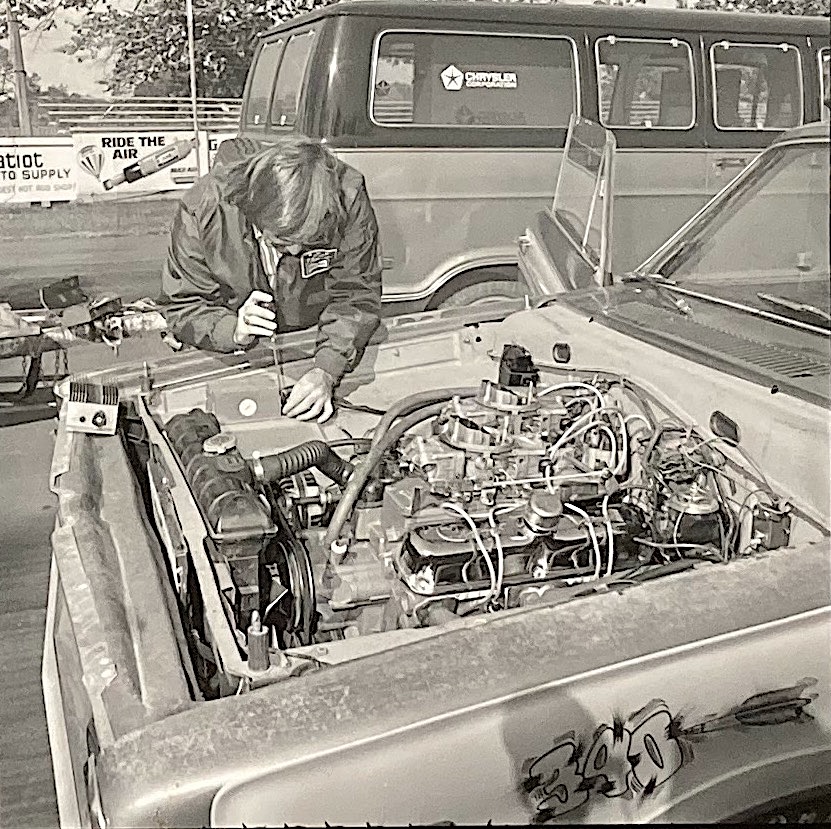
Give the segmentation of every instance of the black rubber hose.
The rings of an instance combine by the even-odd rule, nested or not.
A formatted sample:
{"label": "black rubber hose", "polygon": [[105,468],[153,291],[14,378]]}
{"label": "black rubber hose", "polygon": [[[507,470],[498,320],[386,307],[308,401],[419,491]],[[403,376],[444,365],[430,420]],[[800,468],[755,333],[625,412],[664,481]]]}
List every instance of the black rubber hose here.
{"label": "black rubber hose", "polygon": [[324,549],[328,550],[337,539],[356,501],[367,482],[372,472],[388,449],[409,429],[425,419],[442,411],[446,405],[446,398],[427,406],[422,405],[417,411],[402,418],[385,432],[372,447],[367,455],[356,468],[343,493],[323,540]]}
{"label": "black rubber hose", "polygon": [[474,396],[479,392],[480,386],[474,387],[453,387],[433,390],[414,394],[400,400],[390,407],[375,429],[372,440],[375,446],[386,434],[396,419],[407,415],[427,405],[439,402],[445,402],[455,396]]}
{"label": "black rubber hose", "polygon": [[[409,428],[427,417],[440,412],[448,400],[455,396],[472,396],[479,392],[478,387],[452,387],[417,393],[401,399],[390,407],[375,429],[372,440],[372,446],[368,454],[357,467],[338,504],[323,541],[324,549],[328,549],[338,537],[353,507],[372,472],[382,458],[385,451]],[[403,418],[394,428],[392,424],[399,418]]]}
{"label": "black rubber hose", "polygon": [[251,462],[255,475],[259,480],[269,483],[275,482],[315,467],[340,486],[345,487],[354,469],[353,465],[339,456],[327,443],[319,440],[311,440],[282,452],[261,456]]}

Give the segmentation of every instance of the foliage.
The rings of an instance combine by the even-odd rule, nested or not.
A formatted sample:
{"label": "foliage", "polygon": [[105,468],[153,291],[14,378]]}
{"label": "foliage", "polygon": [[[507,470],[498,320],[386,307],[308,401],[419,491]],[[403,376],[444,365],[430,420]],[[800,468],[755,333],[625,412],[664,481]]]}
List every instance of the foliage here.
{"label": "foliage", "polygon": [[[0,45],[0,135],[9,128],[19,127],[17,108],[14,92],[14,82],[12,65],[8,50]],[[29,94],[30,108],[30,115],[33,121],[36,119],[36,97],[40,92],[40,78],[36,74],[27,76],[27,87]]]}
{"label": "foliage", "polygon": [[[55,9],[60,8],[84,12],[65,51],[82,61],[91,57],[108,59],[107,89],[113,93],[170,96],[189,94],[189,82],[185,0],[131,0],[129,7],[121,0],[21,0],[21,21],[47,28],[54,24]],[[198,94],[205,97],[237,97],[241,95],[246,73],[256,44],[256,34],[279,22],[328,3],[333,0],[193,0]],[[0,25],[0,38],[3,33],[4,20]]]}
{"label": "foliage", "polygon": [[[14,86],[13,71],[8,49],[0,45],[0,134],[4,134],[19,126]],[[26,79],[31,123],[36,126],[46,126],[49,118],[38,109],[38,100],[61,101],[81,101],[85,98],[75,93],[70,93],[65,85],[42,87],[39,74],[27,74]]]}
{"label": "foliage", "polygon": [[[82,61],[90,57],[107,57],[108,74],[106,87],[112,93],[162,96],[187,95],[189,90],[188,57],[184,0],[129,0],[129,6],[122,0],[18,0],[19,15],[24,27],[51,28],[58,10],[81,11],[81,20],[65,50]],[[195,38],[198,93],[206,97],[237,97],[241,94],[247,69],[255,47],[257,34],[276,23],[335,0],[194,0]],[[675,0],[680,5],[693,5],[697,8],[795,14],[829,14],[828,0]],[[642,3],[646,0],[593,0],[598,3],[615,4]],[[5,15],[0,15],[0,38],[5,37]],[[0,79],[5,77],[0,65]]]}
{"label": "foliage", "polygon": [[698,9],[786,14],[793,15],[806,15],[829,16],[829,5],[828,0],[698,0],[694,7]]}

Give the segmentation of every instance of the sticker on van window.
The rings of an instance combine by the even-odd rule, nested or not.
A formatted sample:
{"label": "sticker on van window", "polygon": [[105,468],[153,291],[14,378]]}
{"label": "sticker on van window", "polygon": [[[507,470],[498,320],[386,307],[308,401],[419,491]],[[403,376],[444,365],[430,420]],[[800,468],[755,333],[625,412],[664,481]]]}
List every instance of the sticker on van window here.
{"label": "sticker on van window", "polygon": [[457,67],[451,64],[439,74],[445,89],[449,91],[456,91],[462,88],[464,76]]}
{"label": "sticker on van window", "polygon": [[500,72],[473,70],[462,72],[456,65],[451,64],[440,73],[442,84],[447,91],[457,91],[463,88],[512,89],[516,89],[518,85],[517,72]]}

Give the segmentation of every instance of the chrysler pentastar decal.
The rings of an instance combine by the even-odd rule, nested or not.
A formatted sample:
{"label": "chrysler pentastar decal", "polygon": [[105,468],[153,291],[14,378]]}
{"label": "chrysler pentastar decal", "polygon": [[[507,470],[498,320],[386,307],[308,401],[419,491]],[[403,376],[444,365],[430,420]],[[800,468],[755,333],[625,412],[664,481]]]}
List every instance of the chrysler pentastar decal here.
{"label": "chrysler pentastar decal", "polygon": [[516,89],[518,85],[517,72],[508,71],[460,70],[456,65],[451,64],[440,73],[440,77],[445,90],[450,91],[457,91],[463,88],[505,89]]}
{"label": "chrysler pentastar decal", "polygon": [[449,91],[456,91],[462,88],[464,77],[460,70],[455,65],[451,64],[440,73],[440,77],[442,81],[444,88]]}
{"label": "chrysler pentastar decal", "polygon": [[583,806],[592,796],[619,797],[648,797],[683,767],[693,760],[693,744],[707,733],[732,728],[773,725],[813,719],[805,709],[818,694],[804,692],[818,681],[813,678],[806,678],[789,687],[752,695],[723,714],[710,716],[695,724],[687,726],[680,715],[672,715],[664,700],[655,699],[627,717],[613,716],[611,724],[603,723],[595,730],[590,743],[577,738],[574,731],[563,734],[544,755],[526,760],[521,769],[521,788],[533,811],[533,822],[540,825]]}

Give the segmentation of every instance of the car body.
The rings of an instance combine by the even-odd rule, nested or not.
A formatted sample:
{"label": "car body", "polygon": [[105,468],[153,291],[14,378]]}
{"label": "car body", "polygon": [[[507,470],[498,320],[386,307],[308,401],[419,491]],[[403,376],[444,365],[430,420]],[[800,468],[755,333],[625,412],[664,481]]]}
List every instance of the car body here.
{"label": "car body", "polygon": [[824,112],[829,29],[828,18],[568,4],[498,4],[412,0],[363,0],[328,5],[283,22],[262,36],[244,91],[240,135],[269,142],[294,129],[319,138],[364,175],[377,214],[384,246],[384,300],[406,310],[427,310],[449,303],[462,307],[479,297],[516,295],[516,238],[530,214],[551,202],[570,115],[579,114],[612,128],[618,143],[616,259],[630,270],[732,178],[747,162],[787,127],[818,120]]}
{"label": "car body", "polygon": [[[340,389],[337,416],[322,427],[280,417],[281,396],[311,363],[313,333],[285,334],[279,366],[264,347],[231,356],[187,351],[163,362],[84,378],[120,394],[119,420],[112,422],[113,391],[97,397],[77,379],[65,386],[51,476],[58,503],[44,661],[44,688],[62,823],[103,826],[395,824],[712,821],[826,817],[831,793],[831,689],[828,330],[779,305],[763,313],[712,288],[689,290],[647,269],[622,282],[566,293],[393,318]],[[649,261],[664,267],[704,227],[702,254],[744,204],[756,204],[756,183],[785,166],[793,147],[827,165],[828,130],[809,128],[784,137]],[[793,192],[827,197],[827,182],[810,165]],[[829,276],[825,257],[800,260],[809,282]],[[88,404],[101,411],[96,428],[79,422]]]}

